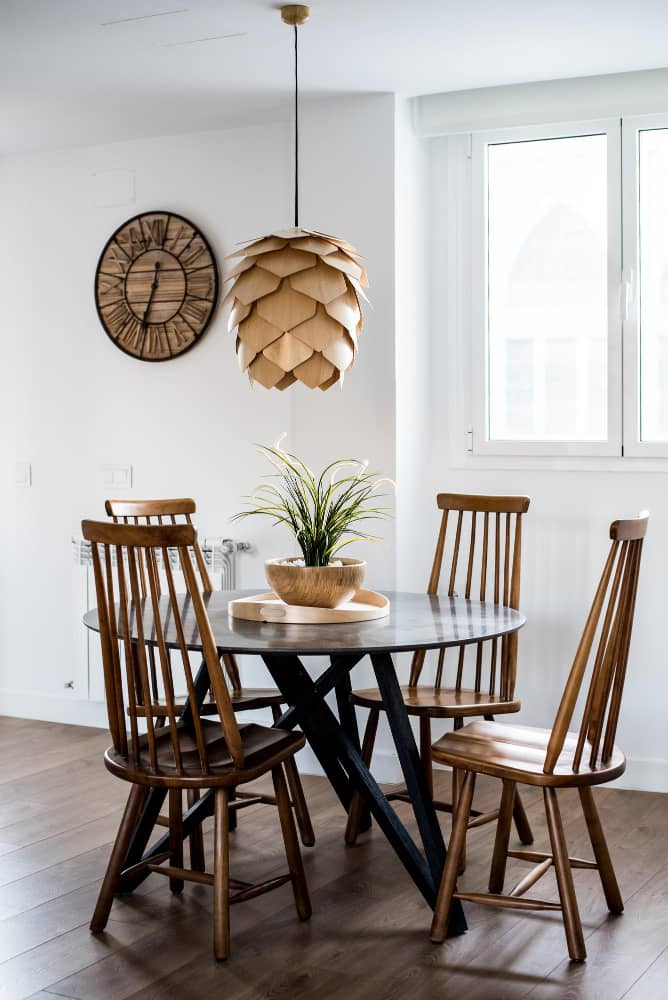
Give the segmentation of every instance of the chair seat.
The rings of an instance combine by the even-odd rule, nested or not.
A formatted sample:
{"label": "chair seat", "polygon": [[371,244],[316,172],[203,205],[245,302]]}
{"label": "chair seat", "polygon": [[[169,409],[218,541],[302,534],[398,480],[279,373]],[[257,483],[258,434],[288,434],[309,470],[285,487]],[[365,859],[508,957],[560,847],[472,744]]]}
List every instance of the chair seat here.
{"label": "chair seat", "polygon": [[[230,691],[230,697],[234,711],[246,711],[257,710],[276,705],[279,706],[285,703],[285,697],[275,688],[243,688],[236,691]],[[206,716],[218,715],[218,709],[215,701],[207,700],[200,706],[200,716]],[[177,696],[177,701],[175,705],[175,713],[177,717],[184,711],[186,696],[182,693]],[[164,706],[166,718],[168,714],[166,704],[161,701],[154,704],[154,709]],[[144,714],[139,706],[138,714]],[[154,715],[159,714],[154,711]]]}
{"label": "chair seat", "polygon": [[262,689],[243,688],[237,691],[231,691],[230,695],[233,707],[235,711],[259,709],[285,703],[285,698],[281,692],[275,688]]}
{"label": "chair seat", "polygon": [[[280,691],[275,688],[257,688],[244,688],[234,691],[230,689],[230,696],[234,712],[257,710],[274,706],[279,706],[285,703],[285,698]],[[202,707],[201,714],[206,715],[218,714],[215,702],[205,702]]]}
{"label": "chair seat", "polygon": [[[436,688],[426,685],[409,686],[404,684],[401,688],[403,700],[409,715],[449,718],[518,712],[522,703],[518,700],[504,700],[500,696],[466,689]],[[351,698],[352,703],[363,707],[379,709],[383,709],[383,699],[378,688],[353,691]]]}
{"label": "chair seat", "polygon": [[181,723],[176,724],[183,766],[180,770],[175,767],[169,727],[157,728],[155,732],[158,772],[151,767],[147,735],[140,736],[140,760],[138,765],[131,759],[124,757],[111,747],[105,752],[105,763],[108,769],[117,776],[136,783],[158,786],[173,786],[176,778],[180,787],[198,787],[233,786],[253,780],[268,771],[303,747],[306,742],[303,734],[250,723],[238,726],[244,750],[245,764],[242,770],[236,767],[228,751],[220,722],[202,719],[202,728],[210,770],[202,772],[196,743],[189,729]]}
{"label": "chair seat", "polygon": [[624,754],[618,747],[614,747],[610,760],[592,769],[589,765],[588,743],[585,746],[579,772],[574,774],[571,766],[579,734],[570,732],[566,736],[562,753],[552,774],[544,774],[543,769],[547,747],[551,734],[551,730],[495,722],[475,721],[454,732],[448,732],[432,745],[433,760],[439,763],[532,785],[561,787],[599,784],[612,780],[624,772],[626,763]]}

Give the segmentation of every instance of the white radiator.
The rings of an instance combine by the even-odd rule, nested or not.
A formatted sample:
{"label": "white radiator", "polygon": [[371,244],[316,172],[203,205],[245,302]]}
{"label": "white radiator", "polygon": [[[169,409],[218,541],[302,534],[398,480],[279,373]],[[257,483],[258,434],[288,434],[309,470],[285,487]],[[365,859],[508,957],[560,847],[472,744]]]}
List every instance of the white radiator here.
{"label": "white radiator", "polygon": [[[104,701],[103,670],[98,636],[85,628],[82,621],[84,614],[96,605],[95,586],[90,543],[79,537],[72,537],[72,550],[74,566],[73,595],[73,606],[77,662],[73,664],[72,679],[65,682],[65,686],[74,690],[76,697],[96,702]],[[221,537],[205,537],[201,545],[205,560],[215,589],[232,590],[237,587],[237,571],[238,553],[249,550],[251,544]],[[168,550],[175,583],[178,590],[184,591],[185,587],[178,560],[177,550]]]}

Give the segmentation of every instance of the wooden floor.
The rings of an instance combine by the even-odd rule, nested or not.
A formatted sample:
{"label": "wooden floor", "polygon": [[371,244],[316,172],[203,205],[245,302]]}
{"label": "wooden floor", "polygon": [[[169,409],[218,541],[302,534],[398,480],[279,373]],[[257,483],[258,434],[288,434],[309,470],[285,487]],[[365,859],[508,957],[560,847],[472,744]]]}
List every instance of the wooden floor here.
{"label": "wooden floor", "polygon": [[[666,1000],[668,990],[668,795],[604,789],[597,798],[626,904],[624,916],[609,917],[595,872],[575,871],[589,957],[586,965],[570,966],[559,916],[550,913],[527,916],[468,906],[469,933],[436,947],[427,940],[431,914],[377,829],[352,848],[343,846],[344,815],[324,779],[304,778],[317,838],[317,846],[304,852],[314,911],[310,924],[297,921],[289,886],[232,910],[232,956],[224,966],[211,958],[211,890],[188,884],[181,898],[170,895],[166,879],[150,877],[135,895],[115,902],[106,934],[95,938],[87,927],[127,788],[104,770],[101,757],[108,738],[98,730],[0,718],[0,998],[4,1000],[74,998],[85,1000],[162,1000],[166,998],[344,998],[348,1000],[459,998],[482,1000],[529,997],[533,1000]],[[232,875],[268,875],[284,867],[275,811],[267,806],[241,813],[238,831],[232,835]],[[474,830],[469,839],[469,865],[461,887],[485,888],[493,829]],[[571,854],[590,856],[575,798],[566,792],[561,799]],[[548,849],[540,797],[525,796],[539,849]],[[498,787],[481,779],[479,802],[492,804]],[[553,899],[556,887],[549,876],[541,882],[541,894]],[[208,850],[211,838],[210,820],[205,827]]]}

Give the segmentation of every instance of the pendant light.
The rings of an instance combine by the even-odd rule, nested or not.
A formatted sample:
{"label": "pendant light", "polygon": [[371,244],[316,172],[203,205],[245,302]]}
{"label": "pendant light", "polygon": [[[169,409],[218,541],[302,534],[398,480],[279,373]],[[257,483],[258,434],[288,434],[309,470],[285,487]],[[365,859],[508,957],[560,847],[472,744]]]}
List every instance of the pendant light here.
{"label": "pendant light", "polygon": [[281,8],[282,20],[294,29],[295,130],[294,227],[277,231],[249,243],[228,258],[240,258],[224,278],[233,281],[225,300],[232,302],[229,329],[236,332],[236,348],[241,371],[247,371],[251,382],[282,390],[298,381],[311,388],[327,389],[343,380],[344,374],[354,362],[363,321],[359,297],[366,299],[362,289],[368,285],[365,269],[355,249],[344,239],[299,227],[299,133],[298,28],[309,18],[308,6],[291,4]]}

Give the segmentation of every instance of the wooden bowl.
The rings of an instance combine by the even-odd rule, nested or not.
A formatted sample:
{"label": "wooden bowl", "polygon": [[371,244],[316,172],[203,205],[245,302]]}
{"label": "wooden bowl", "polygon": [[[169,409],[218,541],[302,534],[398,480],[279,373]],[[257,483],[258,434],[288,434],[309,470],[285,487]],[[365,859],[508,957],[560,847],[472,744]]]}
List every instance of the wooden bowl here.
{"label": "wooden bowl", "polygon": [[366,561],[349,558],[341,558],[341,566],[313,567],[294,565],[298,557],[287,562],[281,559],[267,560],[265,564],[266,577],[271,588],[282,601],[289,605],[329,608],[335,608],[351,599],[361,586],[365,575]]}

